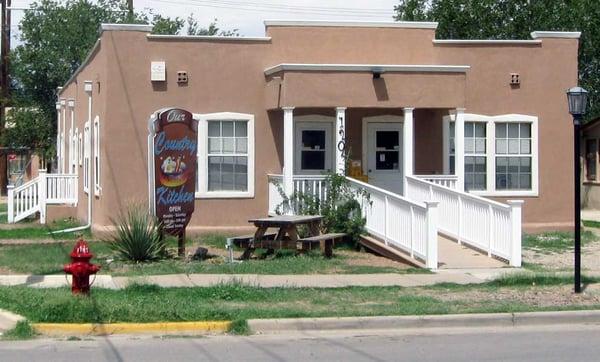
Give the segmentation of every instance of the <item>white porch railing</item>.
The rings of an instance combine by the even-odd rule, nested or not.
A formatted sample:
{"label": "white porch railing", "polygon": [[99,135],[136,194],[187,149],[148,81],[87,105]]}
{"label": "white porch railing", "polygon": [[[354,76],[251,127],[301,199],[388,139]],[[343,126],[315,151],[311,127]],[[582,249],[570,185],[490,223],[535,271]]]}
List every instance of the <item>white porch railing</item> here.
{"label": "white porch railing", "polygon": [[[309,194],[318,197],[321,201],[327,198],[328,191],[325,179],[327,177],[320,175],[294,175],[293,177],[294,193],[298,193]],[[268,209],[269,215],[275,215],[277,206],[281,205],[284,200],[280,192],[283,186],[283,175],[278,175],[268,174],[269,190],[269,207]]]}
{"label": "white porch railing", "polygon": [[523,200],[510,200],[507,205],[488,199],[438,185],[434,183],[414,177],[408,176],[407,181],[407,197],[417,201],[434,200],[439,202],[439,231],[457,239],[459,243],[465,243],[487,252],[489,256],[497,256],[509,261],[511,266],[521,266],[521,207]]}
{"label": "white porch railing", "polygon": [[78,195],[78,176],[70,174],[47,174],[41,169],[39,176],[18,187],[12,185],[8,185],[8,223],[14,223],[38,212],[40,213],[40,223],[45,223],[46,209],[46,205],[51,204],[76,204]]}
{"label": "white porch railing", "polygon": [[425,261],[426,267],[432,269],[437,269],[438,263],[438,231],[437,203],[426,200],[422,203],[409,200],[399,195],[360,181],[347,177],[353,188],[365,190],[369,194],[370,204],[363,201],[363,212],[366,219],[366,228],[369,233],[382,239],[387,244],[403,250],[412,256]]}
{"label": "white porch railing", "polygon": [[78,176],[74,174],[49,174],[45,176],[47,181],[46,204],[76,204],[78,199]]}
{"label": "white porch railing", "polygon": [[435,184],[447,187],[452,189],[456,189],[456,185],[458,181],[458,176],[454,175],[441,175],[437,174],[435,175],[415,175],[417,178],[428,181]]}
{"label": "white porch railing", "polygon": [[[383,240],[385,244],[402,250],[411,256],[423,260],[428,268],[437,269],[437,249],[438,245],[437,234],[437,217],[436,202],[417,203],[406,199],[399,195],[351,178],[347,178],[354,189],[359,190],[364,190],[369,194],[370,204],[362,199],[363,214],[366,219],[366,228],[369,233]],[[328,196],[328,191],[324,176],[304,176],[294,175],[294,191],[312,194],[323,200]],[[277,207],[284,201],[280,191],[283,178],[281,175],[269,175],[269,214],[274,216]]]}

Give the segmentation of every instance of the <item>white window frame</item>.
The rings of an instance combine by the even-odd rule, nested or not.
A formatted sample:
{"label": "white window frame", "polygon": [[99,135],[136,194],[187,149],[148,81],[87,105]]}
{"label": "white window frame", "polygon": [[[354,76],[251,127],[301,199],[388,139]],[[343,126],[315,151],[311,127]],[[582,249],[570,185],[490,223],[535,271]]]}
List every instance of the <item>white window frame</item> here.
{"label": "white window frame", "polygon": [[78,161],[79,167],[82,167],[83,161],[83,134],[78,130],[77,129],[78,139]]}
{"label": "white window frame", "polygon": [[[298,175],[322,175],[334,171],[335,165],[335,154],[333,145],[335,142],[334,129],[335,131],[335,117],[320,115],[305,115],[294,117],[294,173]],[[325,164],[326,168],[323,170],[303,170],[301,167],[301,160],[302,148],[301,139],[302,131],[306,130],[318,130],[326,132],[325,157]]]}
{"label": "white window frame", "polygon": [[[503,197],[530,196],[534,197],[539,196],[539,167],[538,160],[539,148],[538,143],[539,139],[538,132],[538,117],[534,116],[519,114],[508,114],[493,116],[489,116],[477,114],[464,113],[464,122],[486,122],[486,158],[487,166],[486,173],[487,181],[486,190],[478,190],[470,191],[470,193],[481,196]],[[496,190],[495,184],[496,180],[496,150],[495,123],[529,123],[531,127],[531,190]],[[449,147],[447,147],[449,140],[449,123],[455,121],[455,115],[451,114],[443,117],[444,159],[444,173],[449,174]]]}
{"label": "white window frame", "polygon": [[[255,189],[255,142],[254,115],[248,114],[229,112],[218,112],[220,113],[200,114],[194,114],[194,118],[198,121],[198,164],[197,181],[198,189],[195,195],[197,199],[225,198],[253,198]],[[247,191],[208,191],[208,121],[247,121],[247,136],[248,142],[247,146],[248,150],[247,154],[248,160],[247,166],[248,172]]]}
{"label": "white window frame", "polygon": [[96,116],[93,123],[94,129],[93,128],[94,148],[93,163],[94,169],[94,196],[100,196],[102,191],[101,184],[101,170],[100,149],[101,151],[100,142],[101,142],[100,135],[100,121],[99,116]]}
{"label": "white window frame", "polygon": [[84,127],[84,149],[83,172],[83,189],[85,193],[89,193],[90,181],[90,170],[91,172],[90,163],[91,144],[90,125],[90,121],[86,121]]}

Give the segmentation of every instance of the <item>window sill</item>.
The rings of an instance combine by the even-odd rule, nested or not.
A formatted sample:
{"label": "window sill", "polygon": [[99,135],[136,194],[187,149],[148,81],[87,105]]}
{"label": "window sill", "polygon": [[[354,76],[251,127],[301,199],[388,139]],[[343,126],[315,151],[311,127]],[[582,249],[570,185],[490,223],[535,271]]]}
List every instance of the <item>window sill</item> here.
{"label": "window sill", "polygon": [[469,192],[477,196],[492,197],[538,197],[540,192],[529,190],[504,190],[500,191],[475,191]]}
{"label": "window sill", "polygon": [[195,192],[195,199],[243,199],[254,198],[254,192],[242,192],[224,191],[219,192]]}
{"label": "window sill", "polygon": [[584,180],[583,185],[600,185],[600,181],[585,181]]}

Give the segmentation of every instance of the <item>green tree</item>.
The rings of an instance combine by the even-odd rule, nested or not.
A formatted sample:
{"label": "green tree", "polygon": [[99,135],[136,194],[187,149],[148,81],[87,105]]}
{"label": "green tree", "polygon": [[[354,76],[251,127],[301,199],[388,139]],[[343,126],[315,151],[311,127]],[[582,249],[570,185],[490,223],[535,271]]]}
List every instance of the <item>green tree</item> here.
{"label": "green tree", "polygon": [[587,120],[600,116],[600,2],[596,0],[570,0],[564,1],[546,0],[401,0],[395,7],[395,20],[423,20],[439,22],[436,37],[440,39],[528,39],[532,31],[538,30],[559,31],[582,31],[579,50],[579,83],[590,92],[590,105]]}
{"label": "green tree", "polygon": [[[19,110],[13,124],[20,124],[9,132],[14,136],[16,131],[26,133],[21,136],[10,138],[13,146],[33,146],[33,143],[19,143],[23,140],[29,140],[29,134],[39,132],[41,137],[48,137],[51,141],[43,142],[35,142],[36,152],[49,156],[53,155],[56,124],[56,112],[55,107],[57,87],[62,86],[79,67],[97,40],[100,23],[149,23],[153,25],[153,32],[160,34],[176,34],[182,32],[186,24],[185,20],[178,17],[174,19],[149,12],[135,12],[132,16],[127,9],[126,2],[121,0],[67,0],[66,2],[54,0],[42,0],[31,4],[30,10],[25,11],[24,17],[19,25],[20,43],[11,53],[10,72],[13,81],[11,105]],[[213,22],[206,31],[228,35],[236,35],[221,31]],[[188,21],[188,26],[192,22],[196,32],[204,31],[192,17]],[[50,131],[27,127],[35,125],[45,124]],[[31,122],[32,117],[38,117],[39,121]],[[23,115],[29,111],[28,117]],[[2,138],[7,141],[7,137]]]}

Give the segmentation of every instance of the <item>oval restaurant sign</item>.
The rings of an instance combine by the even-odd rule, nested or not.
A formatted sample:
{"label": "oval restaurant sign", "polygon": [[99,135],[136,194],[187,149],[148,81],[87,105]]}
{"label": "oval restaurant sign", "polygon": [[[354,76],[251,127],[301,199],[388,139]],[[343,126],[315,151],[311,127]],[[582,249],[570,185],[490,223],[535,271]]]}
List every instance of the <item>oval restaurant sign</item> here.
{"label": "oval restaurant sign", "polygon": [[191,113],[183,109],[169,108],[158,112],[153,125],[154,134],[153,139],[154,167],[154,200],[155,214],[163,226],[163,231],[169,234],[182,236],[194,210],[197,161],[197,121],[193,117]]}

